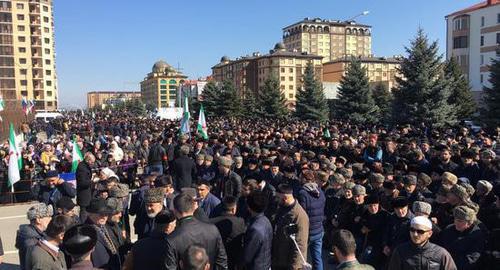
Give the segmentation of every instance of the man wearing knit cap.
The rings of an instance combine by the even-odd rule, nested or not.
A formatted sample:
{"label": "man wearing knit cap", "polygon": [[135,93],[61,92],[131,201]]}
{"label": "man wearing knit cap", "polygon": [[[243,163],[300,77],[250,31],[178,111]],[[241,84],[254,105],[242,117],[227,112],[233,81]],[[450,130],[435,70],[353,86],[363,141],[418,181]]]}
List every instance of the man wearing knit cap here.
{"label": "man wearing knit cap", "polygon": [[365,198],[365,202],[368,211],[363,216],[361,222],[362,226],[361,231],[364,236],[365,241],[366,241],[361,249],[363,256],[362,258],[364,262],[373,266],[377,269],[382,268],[384,261],[384,257],[382,252],[383,248],[382,244],[387,222],[388,215],[387,211],[381,209],[380,204],[379,195],[374,193],[373,193]]}
{"label": "man wearing knit cap", "polygon": [[44,238],[45,234],[44,232],[52,218],[53,214],[53,209],[51,205],[47,205],[43,203],[39,203],[29,208],[27,212],[27,218],[30,223],[26,224],[20,225],[17,232],[15,246],[19,251],[20,269],[25,269],[26,253],[27,255],[28,250],[35,246],[38,242]]}
{"label": "man wearing knit cap", "polygon": [[152,188],[145,191],[144,202],[142,208],[139,212],[134,222],[135,233],[138,235],[138,239],[143,239],[141,238],[147,237],[154,228],[154,219],[156,215],[164,209],[163,201],[164,201],[164,188]]}
{"label": "man wearing knit cap", "polygon": [[441,245],[449,251],[459,269],[476,269],[476,265],[486,244],[486,234],[479,228],[476,217],[476,212],[471,208],[462,205],[453,209],[454,223],[450,225],[441,233],[440,240]]}
{"label": "man wearing knit cap", "polygon": [[395,249],[391,257],[388,267],[389,270],[418,269],[433,269],[456,270],[457,268],[451,255],[443,248],[430,242],[429,240],[432,235],[432,223],[427,217],[422,216],[412,218],[410,225],[410,241],[402,244]]}
{"label": "man wearing knit cap", "polygon": [[396,198],[392,202],[394,212],[389,216],[387,224],[387,229],[386,233],[384,237],[384,249],[383,251],[386,256],[390,256],[393,251],[395,247],[409,240],[409,235],[407,234],[410,221],[414,216],[412,212],[408,208],[408,202],[407,198],[401,196]]}

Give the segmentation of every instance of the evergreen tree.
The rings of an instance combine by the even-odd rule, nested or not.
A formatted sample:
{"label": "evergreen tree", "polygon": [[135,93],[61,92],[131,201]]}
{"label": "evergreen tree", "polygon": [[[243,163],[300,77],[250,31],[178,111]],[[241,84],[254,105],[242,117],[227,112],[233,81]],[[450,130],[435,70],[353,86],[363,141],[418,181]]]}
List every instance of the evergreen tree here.
{"label": "evergreen tree", "polygon": [[125,102],[125,107],[128,111],[137,116],[144,116],[146,113],[146,107],[144,103],[139,99],[132,99]]}
{"label": "evergreen tree", "polygon": [[451,90],[450,82],[445,78],[441,61],[441,56],[437,55],[438,48],[437,42],[433,42],[429,45],[427,37],[421,29],[419,29],[416,38],[411,43],[411,47],[406,47],[408,56],[403,59],[399,71],[402,76],[397,78],[398,88],[394,93],[393,118],[398,123],[410,123],[415,124],[426,123],[427,126],[434,126],[438,127],[455,123],[455,118],[452,107],[448,102]]}
{"label": "evergreen tree", "polygon": [[378,108],[373,99],[368,78],[366,74],[366,69],[362,67],[359,59],[353,57],[346,71],[346,74],[341,78],[340,85],[338,92],[338,96],[335,115],[340,118],[349,120],[354,123],[360,124],[367,123],[374,123],[379,120],[377,116],[378,112]]}
{"label": "evergreen tree", "polygon": [[392,105],[392,98],[393,100],[392,94],[388,89],[386,85],[382,83],[377,83],[379,84],[376,84],[372,91],[372,94],[375,105],[379,108],[379,120],[385,123],[390,120]]}
{"label": "evergreen tree", "polygon": [[258,98],[259,93],[255,91],[249,91],[251,92],[246,93],[245,97],[242,101],[242,105],[245,111],[246,112],[242,115],[244,118],[253,119],[260,117],[263,113],[263,110],[261,106],[260,107],[259,96]]}
{"label": "evergreen tree", "polygon": [[323,88],[321,82],[316,78],[313,65],[310,61],[306,67],[303,78],[304,81],[302,89],[297,91],[296,98],[296,116],[300,118],[305,120],[309,120],[326,121],[329,113],[326,99],[323,92]]}
{"label": "evergreen tree", "polygon": [[449,103],[454,106],[454,112],[456,116],[459,120],[467,119],[471,117],[476,110],[476,104],[473,98],[471,90],[468,81],[462,73],[459,66],[454,57],[452,57],[446,62],[445,71],[445,75],[450,84],[451,90],[451,94],[449,99]]}
{"label": "evergreen tree", "polygon": [[260,116],[267,118],[271,118],[282,119],[288,115],[288,110],[286,104],[286,100],[284,95],[280,88],[280,83],[278,79],[274,77],[266,79],[264,87],[260,90],[259,101],[260,107],[262,111]]}
{"label": "evergreen tree", "polygon": [[492,59],[492,62],[490,66],[490,76],[489,81],[492,87],[484,87],[484,98],[485,108],[482,110],[481,115],[484,122],[487,126],[491,128],[495,128],[500,126],[500,59],[499,58],[495,59]]}
{"label": "evergreen tree", "polygon": [[206,115],[211,116],[220,116],[221,114],[221,104],[220,102],[221,92],[219,88],[214,81],[209,81],[205,86],[203,91],[202,94],[202,102],[204,106],[205,112]]}
{"label": "evergreen tree", "polygon": [[222,84],[219,101],[220,107],[220,115],[228,117],[237,117],[241,116],[242,112],[243,112],[241,99],[236,90],[232,81],[228,80],[224,80]]}

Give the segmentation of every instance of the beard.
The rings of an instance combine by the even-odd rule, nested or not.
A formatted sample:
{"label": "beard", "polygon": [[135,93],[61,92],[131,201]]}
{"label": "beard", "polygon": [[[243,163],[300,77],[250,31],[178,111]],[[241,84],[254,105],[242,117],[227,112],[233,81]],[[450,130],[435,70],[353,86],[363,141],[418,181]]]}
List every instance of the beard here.
{"label": "beard", "polygon": [[156,217],[158,213],[152,212],[148,212],[147,215],[149,218],[155,218]]}

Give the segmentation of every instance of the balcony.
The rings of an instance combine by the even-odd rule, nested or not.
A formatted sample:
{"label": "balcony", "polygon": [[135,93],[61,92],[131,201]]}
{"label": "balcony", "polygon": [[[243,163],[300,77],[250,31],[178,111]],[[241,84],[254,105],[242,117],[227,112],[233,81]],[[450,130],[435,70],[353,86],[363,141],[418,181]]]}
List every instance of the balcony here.
{"label": "balcony", "polygon": [[41,21],[39,20],[30,20],[30,24],[32,25],[39,26],[41,25]]}
{"label": "balcony", "polygon": [[11,12],[11,8],[9,7],[0,7],[0,12],[3,12],[1,11],[6,12]]}

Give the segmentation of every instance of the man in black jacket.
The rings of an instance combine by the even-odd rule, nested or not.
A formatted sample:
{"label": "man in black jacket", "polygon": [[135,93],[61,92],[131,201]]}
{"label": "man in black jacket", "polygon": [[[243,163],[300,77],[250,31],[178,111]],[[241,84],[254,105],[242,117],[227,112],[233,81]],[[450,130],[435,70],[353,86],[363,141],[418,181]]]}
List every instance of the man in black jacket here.
{"label": "man in black jacket", "polygon": [[92,191],[91,187],[92,179],[92,172],[91,168],[95,162],[95,158],[92,153],[88,152],[85,156],[83,161],[79,163],[76,171],[77,193],[77,203],[80,207],[80,220],[84,222],[87,218],[86,206],[89,206],[91,198]]}
{"label": "man in black jacket", "polygon": [[179,194],[174,200],[174,212],[178,220],[177,227],[175,231],[169,236],[175,255],[177,264],[181,260],[184,253],[191,245],[198,245],[204,248],[207,252],[210,263],[214,269],[227,269],[227,257],[220,233],[214,225],[201,222],[192,216],[195,209],[195,202],[192,196],[185,194]]}
{"label": "man in black jacket", "polygon": [[241,256],[243,245],[243,238],[246,228],[244,219],[240,217],[236,217],[237,205],[237,198],[230,196],[223,199],[223,213],[218,217],[210,219],[210,222],[216,226],[220,233],[227,252],[228,262],[229,269],[235,269],[235,266],[239,264],[241,260]]}
{"label": "man in black jacket", "polygon": [[188,145],[184,145],[180,147],[180,156],[176,158],[173,162],[172,167],[172,172],[174,179],[174,183],[176,190],[180,190],[186,187],[190,187],[194,181],[197,174],[196,165],[194,161],[189,157],[190,150]]}
{"label": "man in black jacket", "polygon": [[159,175],[163,175],[163,161],[166,160],[167,156],[166,157],[166,152],[162,145],[160,144],[162,140],[161,138],[162,137],[158,138],[154,145],[152,145],[149,151],[147,173],[150,173],[154,171],[159,173]]}
{"label": "man in black jacket", "polygon": [[224,157],[219,158],[219,177],[215,181],[213,191],[216,196],[220,198],[225,198],[223,197],[229,196],[240,197],[242,185],[242,181],[240,176],[230,169],[233,163],[232,158]]}

